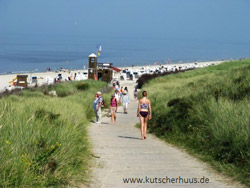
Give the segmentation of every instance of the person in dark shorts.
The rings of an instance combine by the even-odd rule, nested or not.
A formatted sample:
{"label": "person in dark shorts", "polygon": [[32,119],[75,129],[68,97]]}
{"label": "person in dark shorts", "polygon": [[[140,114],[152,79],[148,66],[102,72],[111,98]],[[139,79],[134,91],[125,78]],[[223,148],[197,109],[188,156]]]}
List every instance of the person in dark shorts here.
{"label": "person in dark shorts", "polygon": [[142,93],[142,98],[139,100],[137,112],[137,117],[141,118],[140,119],[141,129],[141,138],[142,140],[146,139],[147,126],[148,120],[150,120],[152,118],[152,114],[151,103],[149,99],[147,97],[147,93],[148,92],[144,91]]}

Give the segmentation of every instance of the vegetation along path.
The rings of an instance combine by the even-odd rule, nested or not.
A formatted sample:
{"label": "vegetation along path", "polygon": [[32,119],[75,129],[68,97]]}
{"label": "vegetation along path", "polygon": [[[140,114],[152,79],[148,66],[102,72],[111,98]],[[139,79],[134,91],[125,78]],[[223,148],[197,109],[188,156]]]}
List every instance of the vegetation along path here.
{"label": "vegetation along path", "polygon": [[101,187],[105,188],[116,187],[170,187],[207,187],[220,188],[243,187],[239,184],[236,184],[218,174],[209,168],[207,164],[201,162],[179,149],[159,139],[152,135],[148,134],[146,140],[140,140],[140,130],[135,127],[135,124],[140,120],[136,117],[137,101],[133,99],[133,90],[135,83],[129,82],[121,83],[121,85],[129,87],[131,102],[128,108],[128,114],[122,114],[122,107],[119,107],[117,117],[117,125],[110,125],[110,119],[106,117],[102,119],[102,124],[91,124],[89,131],[90,137],[93,147],[95,159],[95,164],[92,170],[92,178],[91,187]]}

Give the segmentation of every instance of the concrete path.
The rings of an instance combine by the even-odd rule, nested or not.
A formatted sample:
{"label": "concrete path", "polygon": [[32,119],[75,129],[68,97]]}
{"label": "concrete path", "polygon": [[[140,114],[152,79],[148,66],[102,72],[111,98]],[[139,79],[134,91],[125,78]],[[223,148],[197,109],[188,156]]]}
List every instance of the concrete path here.
{"label": "concrete path", "polygon": [[[137,106],[137,101],[133,100],[132,94],[135,83],[129,82],[120,84],[123,86],[129,86],[130,96],[131,102],[128,108],[128,114],[122,114],[122,107],[119,108],[117,116],[117,125],[110,125],[110,118],[102,118],[102,124],[91,124],[89,131],[90,138],[93,146],[94,154],[96,158],[94,166],[92,169],[92,181],[90,187],[97,188],[142,187],[185,187],[189,188],[193,187],[202,188],[229,188],[244,187],[238,184],[233,184],[227,179],[219,175],[208,167],[205,163],[201,162],[183,151],[171,145],[164,142],[152,135],[148,134],[146,140],[140,140],[140,130],[135,128],[135,124],[139,122],[139,120],[136,116]],[[125,178],[132,178],[136,181],[140,178],[143,183],[124,183]],[[197,178],[198,183],[193,183],[196,181],[191,178]],[[206,181],[210,183],[201,183]],[[126,179],[129,181],[133,179]]]}

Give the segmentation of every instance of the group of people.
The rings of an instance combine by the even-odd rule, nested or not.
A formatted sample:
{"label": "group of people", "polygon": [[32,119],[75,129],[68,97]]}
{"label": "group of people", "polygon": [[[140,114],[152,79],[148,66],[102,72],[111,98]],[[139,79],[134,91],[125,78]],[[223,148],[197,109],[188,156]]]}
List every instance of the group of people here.
{"label": "group of people", "polygon": [[[128,89],[126,86],[123,91],[123,86],[120,90],[116,89],[115,90],[114,94],[112,94],[110,101],[109,110],[111,118],[111,123],[112,125],[114,121],[116,124],[116,114],[120,103],[121,105],[122,103],[124,114],[127,114],[128,112],[128,104],[130,103],[130,99],[128,93]],[[101,95],[101,93],[100,91],[95,94],[94,104],[93,102],[93,108],[95,113],[96,119],[96,123],[99,124],[101,123],[101,115],[102,107],[104,107],[103,101],[104,101]]]}
{"label": "group of people", "polygon": [[122,104],[124,114],[127,114],[128,112],[128,105],[130,102],[130,100],[127,87],[124,88],[124,91],[122,86],[120,90],[116,89],[115,90],[115,91],[111,98],[110,103],[109,109],[111,118],[111,123],[112,125],[114,121],[116,124],[116,115],[118,108],[119,104]]}
{"label": "group of people", "polygon": [[[119,104],[122,104],[124,114],[128,114],[128,105],[130,102],[130,100],[128,92],[128,88],[126,86],[125,88],[121,87],[119,91],[116,87],[114,94],[113,93],[110,100],[109,111],[111,119],[111,124],[116,123],[116,114],[118,110]],[[142,98],[138,101],[137,115],[140,119],[141,129],[141,138],[142,140],[146,139],[147,126],[148,122],[152,117],[152,113],[151,104],[150,100],[147,97],[147,91],[143,91],[142,94]],[[102,111],[102,107],[104,107],[104,101],[101,95],[100,91],[96,93],[94,102],[93,106],[95,113],[96,119],[96,123],[99,124],[101,123]],[[138,91],[135,88],[134,94],[134,98],[137,100]]]}

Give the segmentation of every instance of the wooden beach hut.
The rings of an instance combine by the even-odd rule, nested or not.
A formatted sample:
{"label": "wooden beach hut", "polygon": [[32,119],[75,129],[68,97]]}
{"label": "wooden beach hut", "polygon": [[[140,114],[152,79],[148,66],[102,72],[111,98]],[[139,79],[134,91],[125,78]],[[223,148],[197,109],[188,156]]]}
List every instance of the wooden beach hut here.
{"label": "wooden beach hut", "polygon": [[89,60],[88,75],[88,79],[92,79],[107,82],[111,82],[111,81],[113,78],[113,72],[112,63],[97,63],[97,56],[93,53],[89,55]]}

